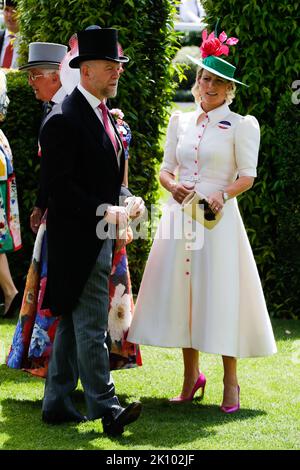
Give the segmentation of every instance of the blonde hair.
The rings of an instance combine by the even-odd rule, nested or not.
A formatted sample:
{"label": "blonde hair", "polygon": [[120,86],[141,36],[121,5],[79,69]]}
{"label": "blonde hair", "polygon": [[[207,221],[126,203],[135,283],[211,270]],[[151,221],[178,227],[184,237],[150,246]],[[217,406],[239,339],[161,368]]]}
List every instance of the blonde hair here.
{"label": "blonde hair", "polygon": [[[202,74],[205,69],[200,66],[197,70],[196,79],[195,83],[192,88],[191,91],[195,99],[196,103],[201,103],[201,97],[200,92],[199,79],[202,75]],[[231,104],[235,96],[236,88],[236,84],[230,80],[226,80],[226,82],[231,84],[231,88],[227,91],[226,98],[225,100],[228,105]]]}

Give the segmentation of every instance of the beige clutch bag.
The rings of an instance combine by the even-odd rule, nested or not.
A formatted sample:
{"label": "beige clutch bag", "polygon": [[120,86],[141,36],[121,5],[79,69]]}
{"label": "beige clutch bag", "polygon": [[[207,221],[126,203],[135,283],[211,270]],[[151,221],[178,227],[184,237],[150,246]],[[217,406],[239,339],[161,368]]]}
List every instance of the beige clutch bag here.
{"label": "beige clutch bag", "polygon": [[206,228],[210,230],[214,228],[217,223],[219,222],[223,215],[222,211],[215,214],[211,209],[207,201],[206,196],[200,193],[192,192],[183,200],[182,205],[182,210],[191,217],[195,220],[200,223]]}

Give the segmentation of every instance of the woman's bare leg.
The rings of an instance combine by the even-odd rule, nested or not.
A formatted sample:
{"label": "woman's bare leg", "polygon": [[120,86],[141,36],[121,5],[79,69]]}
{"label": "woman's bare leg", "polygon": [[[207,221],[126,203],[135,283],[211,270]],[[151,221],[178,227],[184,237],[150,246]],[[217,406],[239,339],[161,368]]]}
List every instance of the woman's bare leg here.
{"label": "woman's bare leg", "polygon": [[222,356],[223,362],[224,372],[224,376],[223,380],[224,386],[223,399],[222,406],[235,406],[238,402],[238,390],[237,385],[238,387],[237,370],[237,359],[233,357],[226,356]]}
{"label": "woman's bare leg", "polygon": [[196,382],[199,376],[199,351],[191,348],[182,348],[183,355],[184,367],[184,380],[181,395],[184,399],[185,398],[189,397]]}

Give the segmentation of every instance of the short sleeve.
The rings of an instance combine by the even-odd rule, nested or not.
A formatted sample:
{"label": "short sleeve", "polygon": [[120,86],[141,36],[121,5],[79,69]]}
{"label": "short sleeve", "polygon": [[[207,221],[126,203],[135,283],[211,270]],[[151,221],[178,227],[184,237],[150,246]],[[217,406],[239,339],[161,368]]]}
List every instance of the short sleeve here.
{"label": "short sleeve", "polygon": [[178,130],[179,120],[181,113],[180,111],[176,111],[170,118],[167,130],[163,161],[161,166],[161,170],[165,170],[175,175],[175,171],[178,165],[178,162],[176,156],[176,149],[178,141]]}
{"label": "short sleeve", "polygon": [[249,176],[256,177],[257,175],[256,169],[257,165],[260,141],[260,128],[257,119],[253,116],[248,115],[243,117],[237,125],[235,133],[235,154],[238,171],[239,176]]}

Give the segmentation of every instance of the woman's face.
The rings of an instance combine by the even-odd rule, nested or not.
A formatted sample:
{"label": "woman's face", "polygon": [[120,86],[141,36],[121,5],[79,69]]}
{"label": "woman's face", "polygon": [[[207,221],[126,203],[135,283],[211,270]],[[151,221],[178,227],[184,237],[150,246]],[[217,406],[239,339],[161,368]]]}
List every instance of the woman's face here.
{"label": "woman's face", "polygon": [[225,102],[227,93],[231,87],[231,83],[220,77],[204,69],[203,70],[201,75],[198,79],[201,99],[201,103],[202,107],[206,112],[214,109],[220,106]]}

